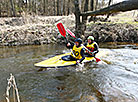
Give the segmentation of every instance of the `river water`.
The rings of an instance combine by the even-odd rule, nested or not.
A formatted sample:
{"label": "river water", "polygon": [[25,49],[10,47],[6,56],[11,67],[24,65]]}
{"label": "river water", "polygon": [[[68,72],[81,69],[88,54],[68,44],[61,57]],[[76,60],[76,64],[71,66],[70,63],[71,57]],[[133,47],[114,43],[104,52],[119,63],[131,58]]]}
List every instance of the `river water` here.
{"label": "river water", "polygon": [[[37,72],[38,68],[34,67],[34,64],[41,61],[60,54],[65,53],[69,51],[64,45],[51,45],[30,46],[19,46],[21,47],[16,46],[12,47],[0,47],[0,102],[5,102],[5,95],[7,84],[7,78],[9,78],[11,72],[15,77],[21,102],[138,102],[138,46],[130,44],[121,45],[111,44],[100,44],[100,51],[102,51],[106,54],[101,59],[106,63],[100,63],[98,64],[94,62],[88,63],[87,62],[83,68],[81,68],[78,66],[65,67],[65,68],[48,69],[44,71]],[[12,98],[12,92],[10,92],[11,96]]]}

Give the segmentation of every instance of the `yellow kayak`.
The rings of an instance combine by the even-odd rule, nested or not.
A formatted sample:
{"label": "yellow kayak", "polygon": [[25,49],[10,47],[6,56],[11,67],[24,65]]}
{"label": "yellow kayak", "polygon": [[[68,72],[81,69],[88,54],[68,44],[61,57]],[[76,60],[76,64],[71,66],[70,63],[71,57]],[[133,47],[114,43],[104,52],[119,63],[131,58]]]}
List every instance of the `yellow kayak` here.
{"label": "yellow kayak", "polygon": [[[54,57],[47,59],[38,63],[34,64],[34,66],[44,68],[50,68],[55,67],[53,68],[58,67],[64,67],[69,66],[76,65],[76,61],[65,61],[60,58],[67,55],[71,55],[71,53],[66,53],[64,54],[58,55]],[[85,60],[84,58],[83,62],[87,62],[92,61],[96,58],[92,57],[85,57]],[[100,52],[96,55],[96,57],[100,57],[104,55],[104,53]]]}

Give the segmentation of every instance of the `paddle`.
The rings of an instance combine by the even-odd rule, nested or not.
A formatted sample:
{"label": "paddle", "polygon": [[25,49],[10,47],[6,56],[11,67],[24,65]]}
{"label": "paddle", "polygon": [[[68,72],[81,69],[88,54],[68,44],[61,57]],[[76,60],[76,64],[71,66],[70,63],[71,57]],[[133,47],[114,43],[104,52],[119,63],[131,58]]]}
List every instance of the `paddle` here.
{"label": "paddle", "polygon": [[[58,29],[61,35],[65,38],[66,42],[68,42],[67,38],[66,37],[66,31],[62,23],[58,23],[57,26]],[[71,51],[72,53],[74,57],[75,57],[75,56],[72,50]],[[80,65],[80,63],[76,63],[79,65]]]}
{"label": "paddle", "polygon": [[74,33],[72,33],[68,28],[67,31],[72,37],[76,38]]}
{"label": "paddle", "polygon": [[[83,45],[82,45],[84,48],[92,54],[94,54],[92,52]],[[95,60],[96,58],[96,62],[102,61],[98,58],[97,59],[94,55]]]}
{"label": "paddle", "polygon": [[[67,31],[72,37],[76,38],[75,34],[73,33],[68,29],[67,30]],[[82,44],[83,47],[92,54],[92,52]],[[95,60],[96,58],[96,62],[102,61],[98,58],[97,59],[94,55]]]}
{"label": "paddle", "polygon": [[58,23],[57,26],[58,30],[63,37],[65,38],[66,42],[68,42],[66,36],[66,31],[62,23]]}

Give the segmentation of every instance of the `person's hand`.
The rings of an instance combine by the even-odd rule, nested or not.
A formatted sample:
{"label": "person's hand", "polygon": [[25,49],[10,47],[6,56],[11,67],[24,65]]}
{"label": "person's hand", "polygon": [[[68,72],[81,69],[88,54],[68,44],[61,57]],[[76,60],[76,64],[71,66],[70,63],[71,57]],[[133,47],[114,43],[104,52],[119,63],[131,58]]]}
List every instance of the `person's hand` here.
{"label": "person's hand", "polygon": [[71,44],[69,43],[67,43],[67,46],[71,46]]}
{"label": "person's hand", "polygon": [[88,53],[91,55],[94,55],[94,53],[92,52]]}
{"label": "person's hand", "polygon": [[89,53],[88,50],[85,50],[86,53]]}
{"label": "person's hand", "polygon": [[80,63],[80,60],[77,60],[76,62],[77,64]]}

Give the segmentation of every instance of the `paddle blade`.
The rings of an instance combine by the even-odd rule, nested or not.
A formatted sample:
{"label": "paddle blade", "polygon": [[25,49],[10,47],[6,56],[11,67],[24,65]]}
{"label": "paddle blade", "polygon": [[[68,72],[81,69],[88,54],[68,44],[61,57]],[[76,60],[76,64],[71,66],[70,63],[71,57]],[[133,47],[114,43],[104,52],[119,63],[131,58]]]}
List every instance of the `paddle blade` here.
{"label": "paddle blade", "polygon": [[66,31],[62,23],[58,23],[57,26],[57,27],[59,31],[62,36],[66,37]]}
{"label": "paddle blade", "polygon": [[95,57],[96,61],[97,62],[102,61],[100,59]]}
{"label": "paddle blade", "polygon": [[74,33],[72,33],[68,28],[67,31],[72,37],[76,38]]}

